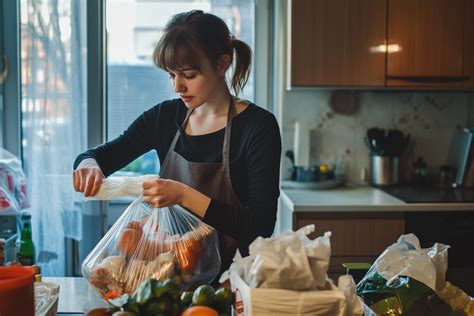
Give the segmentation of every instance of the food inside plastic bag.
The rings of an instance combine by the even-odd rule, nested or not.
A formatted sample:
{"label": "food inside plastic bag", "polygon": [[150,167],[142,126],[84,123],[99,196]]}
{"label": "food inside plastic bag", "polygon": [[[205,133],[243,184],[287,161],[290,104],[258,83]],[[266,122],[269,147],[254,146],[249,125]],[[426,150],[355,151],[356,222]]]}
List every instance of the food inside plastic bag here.
{"label": "food inside plastic bag", "polygon": [[153,208],[144,203],[141,196],[132,203],[99,243],[85,259],[82,268],[83,275],[105,300],[126,293],[133,293],[140,284],[147,279],[163,280],[171,278],[180,285],[181,290],[185,290],[197,285],[211,282],[219,272],[221,262],[219,253],[217,232],[210,226],[202,222],[195,216],[178,205],[159,209]]}
{"label": "food inside plastic bag", "polygon": [[21,166],[21,161],[7,150],[0,148],[0,212],[3,210],[10,210],[19,211],[29,207],[26,183],[26,178]]}
{"label": "food inside plastic bag", "polygon": [[447,266],[447,251],[449,246],[441,244],[435,244],[432,248],[422,249],[416,236],[412,234],[400,236],[396,243],[390,246],[380,255],[364,277],[357,286],[357,294],[364,299],[365,303],[378,315],[452,315],[452,308],[439,298],[435,293],[446,286],[445,277]]}

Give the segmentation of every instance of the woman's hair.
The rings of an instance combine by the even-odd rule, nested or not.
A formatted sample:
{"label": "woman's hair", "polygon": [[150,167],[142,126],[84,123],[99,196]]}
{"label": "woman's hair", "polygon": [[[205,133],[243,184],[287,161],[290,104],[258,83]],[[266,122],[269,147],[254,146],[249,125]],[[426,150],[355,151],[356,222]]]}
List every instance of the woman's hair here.
{"label": "woman's hair", "polygon": [[247,44],[231,35],[227,26],[223,20],[213,14],[205,13],[200,10],[194,10],[177,14],[172,17],[165,27],[164,32],[156,46],[153,55],[153,59],[156,66],[166,71],[175,71],[187,66],[200,70],[202,56],[207,57],[213,66],[217,64],[219,57],[226,53],[230,56],[232,65],[234,56],[233,51],[235,48],[235,66],[233,75],[231,81],[231,86],[237,96],[246,84],[249,75],[252,56],[251,49]]}

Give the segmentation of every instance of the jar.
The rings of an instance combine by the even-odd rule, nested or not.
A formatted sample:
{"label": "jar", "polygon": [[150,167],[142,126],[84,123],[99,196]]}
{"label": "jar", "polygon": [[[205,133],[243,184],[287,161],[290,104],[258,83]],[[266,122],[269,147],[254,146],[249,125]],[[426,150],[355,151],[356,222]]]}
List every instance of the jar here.
{"label": "jar", "polygon": [[422,186],[427,184],[427,176],[428,170],[427,165],[425,161],[423,161],[423,158],[419,157],[413,164],[412,178],[412,182],[414,186]]}

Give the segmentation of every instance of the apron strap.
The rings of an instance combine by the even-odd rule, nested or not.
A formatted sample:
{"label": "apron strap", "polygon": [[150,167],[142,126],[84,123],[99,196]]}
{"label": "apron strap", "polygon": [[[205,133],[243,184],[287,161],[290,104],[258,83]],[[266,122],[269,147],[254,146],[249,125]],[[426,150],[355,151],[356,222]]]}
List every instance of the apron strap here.
{"label": "apron strap", "polygon": [[[223,163],[227,164],[229,163],[230,149],[230,142],[231,134],[232,120],[236,113],[234,98],[235,97],[231,96],[230,101],[229,108],[227,116],[227,121],[224,138],[223,145],[223,151],[222,153]],[[179,137],[182,130],[178,129],[171,143],[169,150],[174,150]],[[187,122],[188,123],[190,116],[194,109],[188,109],[184,120],[181,127],[184,132]]]}
{"label": "apron strap", "polygon": [[235,103],[233,95],[232,97],[231,95],[227,118],[227,122],[225,132],[223,144],[223,153],[222,151],[223,162],[227,165],[229,164],[230,158],[230,144],[231,136],[232,120],[236,114]]}
{"label": "apron strap", "polygon": [[[169,148],[169,150],[174,150],[178,139],[180,135],[181,131],[179,127],[173,139]],[[184,132],[184,129],[188,121],[190,116],[193,111],[193,109],[188,109],[186,115],[186,116],[181,126],[181,127]]]}

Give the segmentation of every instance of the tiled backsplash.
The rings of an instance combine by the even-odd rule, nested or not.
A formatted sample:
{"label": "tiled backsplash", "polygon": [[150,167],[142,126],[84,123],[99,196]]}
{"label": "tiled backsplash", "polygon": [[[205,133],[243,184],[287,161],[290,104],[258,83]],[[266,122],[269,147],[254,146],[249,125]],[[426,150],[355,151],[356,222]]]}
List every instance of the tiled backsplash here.
{"label": "tiled backsplash", "polygon": [[[293,149],[294,131],[294,123],[298,120],[305,120],[311,130],[311,163],[319,163],[333,161],[338,157],[342,157],[346,163],[346,173],[348,181],[352,183],[361,183],[361,168],[369,169],[369,152],[363,140],[367,129],[371,127],[378,127],[388,129],[396,128],[411,135],[411,143],[401,160],[402,179],[408,182],[410,178],[412,162],[421,155],[435,173],[445,161],[453,133],[458,128],[474,126],[474,94],[462,92],[413,92],[359,91],[359,109],[355,114],[347,115],[334,113],[329,106],[329,101],[332,91],[326,90],[299,90],[284,93],[283,112],[283,150]],[[288,158],[283,158],[283,178],[288,178],[290,165]]]}

